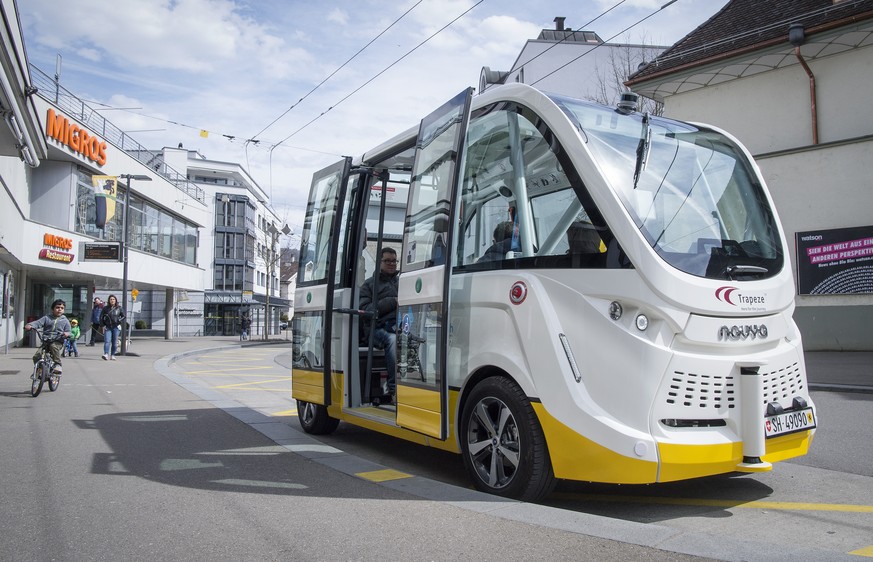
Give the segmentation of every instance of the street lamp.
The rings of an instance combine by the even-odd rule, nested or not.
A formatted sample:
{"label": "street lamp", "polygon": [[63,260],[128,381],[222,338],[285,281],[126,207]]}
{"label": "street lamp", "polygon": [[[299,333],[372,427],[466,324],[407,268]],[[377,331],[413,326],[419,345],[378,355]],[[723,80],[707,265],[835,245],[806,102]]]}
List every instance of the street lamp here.
{"label": "street lamp", "polygon": [[265,304],[265,328],[264,339],[268,339],[272,318],[270,312],[270,301],[271,293],[274,288],[273,278],[280,253],[275,251],[274,248],[278,240],[280,234],[288,235],[292,233],[292,230],[286,223],[281,230],[271,224],[268,230],[270,234],[270,243],[265,261],[268,277]]}
{"label": "street lamp", "polygon": [[[128,227],[129,217],[130,195],[131,188],[130,183],[131,180],[145,181],[152,181],[151,177],[146,175],[128,174],[123,174],[118,177],[127,180],[125,186],[124,209],[123,215],[122,236],[123,269],[122,292],[122,306],[127,307],[128,267]],[[129,331],[125,326],[129,324],[126,317],[122,325],[121,355],[127,355],[127,339]],[[125,310],[125,315],[129,314],[130,310]]]}

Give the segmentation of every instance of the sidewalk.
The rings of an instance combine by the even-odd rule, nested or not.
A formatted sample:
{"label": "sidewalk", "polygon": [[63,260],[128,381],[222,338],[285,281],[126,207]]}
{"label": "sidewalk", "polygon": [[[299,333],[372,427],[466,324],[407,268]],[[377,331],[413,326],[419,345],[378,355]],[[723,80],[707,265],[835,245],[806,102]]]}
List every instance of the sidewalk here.
{"label": "sidewalk", "polygon": [[[235,346],[240,347],[263,345],[287,345],[290,351],[290,339],[286,340],[284,336],[272,336],[269,340],[253,339],[241,342],[238,336],[219,336],[178,338],[166,341],[163,337],[134,337],[126,357],[118,355],[115,363],[127,370],[139,373],[155,372],[154,362],[166,356],[185,355],[203,350],[216,349]],[[37,350],[32,347],[9,348],[6,354],[0,348],[0,373],[10,375],[21,373],[29,375],[32,368],[31,358]],[[103,352],[102,343],[91,347],[81,344],[79,348],[80,358],[63,358],[64,371],[75,376],[76,372],[87,367],[91,361],[99,361]]]}

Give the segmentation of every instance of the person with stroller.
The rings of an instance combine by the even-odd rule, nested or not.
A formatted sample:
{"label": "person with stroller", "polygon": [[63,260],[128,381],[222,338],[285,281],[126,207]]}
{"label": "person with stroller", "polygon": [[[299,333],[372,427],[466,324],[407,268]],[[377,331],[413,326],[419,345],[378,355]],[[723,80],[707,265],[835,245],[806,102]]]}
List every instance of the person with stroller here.
{"label": "person with stroller", "polygon": [[[43,346],[46,346],[51,357],[55,364],[53,372],[58,375],[62,375],[62,364],[61,357],[63,349],[63,339],[71,334],[71,324],[64,314],[65,310],[65,301],[57,299],[51,304],[51,312],[39,319],[24,326],[25,330],[38,329],[43,330]],[[33,358],[34,365],[40,360],[41,350],[39,348]]]}

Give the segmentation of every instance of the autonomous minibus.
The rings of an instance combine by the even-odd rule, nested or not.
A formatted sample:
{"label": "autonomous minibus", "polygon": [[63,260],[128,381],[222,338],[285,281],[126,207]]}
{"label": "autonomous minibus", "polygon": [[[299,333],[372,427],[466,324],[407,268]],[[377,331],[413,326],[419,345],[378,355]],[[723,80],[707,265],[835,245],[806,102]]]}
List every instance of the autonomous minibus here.
{"label": "autonomous minibus", "polygon": [[[817,412],[809,394],[800,334],[792,318],[795,289],[783,230],[759,168],[738,140],[715,127],[677,121],[638,111],[635,95],[627,92],[616,108],[547,93],[522,83],[495,86],[476,96],[466,89],[405,132],[355,158],[346,158],[314,174],[306,211],[292,329],[292,393],[303,429],[312,434],[330,434],[340,421],[459,454],[476,488],[489,493],[526,500],[540,500],[560,479],[621,484],[658,483],[733,472],[767,472],[775,462],[806,454],[815,430]],[[386,350],[373,343],[374,316],[360,307],[361,285],[377,272],[383,247],[396,250],[399,274],[396,323],[389,327],[396,340],[396,390],[386,391]]]}

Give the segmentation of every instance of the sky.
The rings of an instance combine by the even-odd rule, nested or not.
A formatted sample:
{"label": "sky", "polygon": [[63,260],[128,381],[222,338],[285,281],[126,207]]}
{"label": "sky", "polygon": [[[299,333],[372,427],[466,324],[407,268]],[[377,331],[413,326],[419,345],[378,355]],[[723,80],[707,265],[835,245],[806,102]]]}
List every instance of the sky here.
{"label": "sky", "polygon": [[61,85],[90,104],[139,143],[152,149],[181,144],[209,159],[241,164],[272,199],[274,211],[299,234],[312,174],[347,155],[356,156],[418,123],[422,117],[468,86],[477,86],[482,66],[509,71],[527,40],[536,38],[542,29],[554,29],[554,17],[563,16],[566,28],[595,31],[604,41],[672,45],[722,8],[728,0],[470,0],[118,0],[17,0],[28,61],[47,74],[54,75],[59,55]]}

